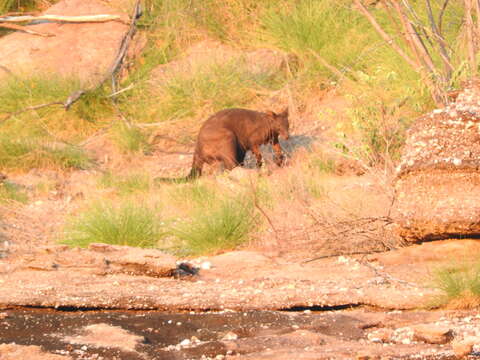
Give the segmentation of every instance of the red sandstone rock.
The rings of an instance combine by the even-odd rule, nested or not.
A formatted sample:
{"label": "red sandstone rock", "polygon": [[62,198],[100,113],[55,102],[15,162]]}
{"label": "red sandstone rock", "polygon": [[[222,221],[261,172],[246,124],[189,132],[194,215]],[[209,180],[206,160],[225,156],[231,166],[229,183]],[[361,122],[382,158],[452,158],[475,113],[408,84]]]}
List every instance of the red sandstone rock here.
{"label": "red sandstone rock", "polygon": [[478,200],[480,192],[480,80],[471,80],[459,95],[456,102],[442,109],[435,110],[418,119],[409,130],[401,162],[398,168],[395,182],[396,198],[393,215],[401,236],[412,242],[461,236],[466,237],[480,234],[480,204]]}
{"label": "red sandstone rock", "polygon": [[[121,42],[128,29],[128,24],[117,21],[112,21],[103,23],[58,23],[50,22],[28,26],[33,30],[40,32],[55,34],[51,37],[43,37],[19,32],[15,32],[0,38],[0,65],[16,75],[52,73],[62,77],[72,77],[89,84],[97,82],[103,78],[112,64],[117,53]],[[80,15],[96,15],[100,14],[119,15],[127,23],[130,9],[119,10],[117,6],[121,0],[110,2],[111,6],[100,0],[63,0],[46,10],[44,14],[71,16]],[[0,78],[4,78],[8,73],[0,68]]]}

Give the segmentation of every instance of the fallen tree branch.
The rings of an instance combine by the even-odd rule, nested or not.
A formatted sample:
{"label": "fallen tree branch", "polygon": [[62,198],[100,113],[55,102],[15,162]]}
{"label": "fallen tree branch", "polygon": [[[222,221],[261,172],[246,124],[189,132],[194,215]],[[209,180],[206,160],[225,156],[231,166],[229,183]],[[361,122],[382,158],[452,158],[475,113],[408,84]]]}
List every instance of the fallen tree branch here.
{"label": "fallen tree branch", "polygon": [[64,105],[64,103],[60,101],[55,101],[57,102],[52,102],[38,105],[32,106],[27,107],[16,112],[12,113],[9,114],[0,121],[1,122],[5,121],[12,117],[20,114],[24,112],[35,110],[54,105]]}
{"label": "fallen tree branch", "polygon": [[106,22],[116,20],[120,20],[120,15],[114,15],[102,14],[96,15],[74,16],[48,15],[47,14],[45,15],[41,15],[35,16],[31,15],[15,16],[6,16],[0,17],[0,22],[26,22],[36,20],[48,21],[67,22],[79,23],[84,22]]}
{"label": "fallen tree branch", "polygon": [[5,28],[11,30],[21,31],[29,34],[41,36],[46,37],[52,37],[56,35],[49,33],[43,33],[39,32],[26,28],[26,27],[14,24],[6,24],[0,23],[0,27]]}

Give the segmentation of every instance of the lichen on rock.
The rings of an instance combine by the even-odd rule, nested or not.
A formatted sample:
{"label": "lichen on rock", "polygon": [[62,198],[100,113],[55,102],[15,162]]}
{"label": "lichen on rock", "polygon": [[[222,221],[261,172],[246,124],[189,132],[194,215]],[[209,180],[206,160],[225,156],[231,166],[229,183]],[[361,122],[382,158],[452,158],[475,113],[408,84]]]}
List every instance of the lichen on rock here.
{"label": "lichen on rock", "polygon": [[400,163],[397,169],[395,184],[396,198],[393,215],[394,219],[399,226],[401,236],[410,241],[416,241],[458,237],[477,237],[480,233],[480,204],[478,200],[480,193],[480,80],[476,79],[468,81],[455,101],[442,109],[437,109],[419,118],[407,132],[407,138]]}

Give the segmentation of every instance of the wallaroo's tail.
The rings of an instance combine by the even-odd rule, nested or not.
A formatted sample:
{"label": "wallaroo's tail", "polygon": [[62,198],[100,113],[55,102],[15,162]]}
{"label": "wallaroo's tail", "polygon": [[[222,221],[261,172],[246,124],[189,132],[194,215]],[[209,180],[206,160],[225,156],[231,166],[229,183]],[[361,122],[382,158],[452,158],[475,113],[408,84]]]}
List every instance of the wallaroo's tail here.
{"label": "wallaroo's tail", "polygon": [[201,176],[203,163],[202,162],[199,158],[195,152],[192,167],[190,172],[186,177],[174,178],[167,178],[159,177],[154,179],[155,182],[170,183],[178,183],[176,184],[184,183],[192,181]]}
{"label": "wallaroo's tail", "polygon": [[186,183],[194,180],[200,176],[199,172],[194,168],[192,168],[190,172],[187,176],[183,177],[176,178],[172,178],[158,177],[154,179],[155,184],[156,183],[178,183],[176,184]]}

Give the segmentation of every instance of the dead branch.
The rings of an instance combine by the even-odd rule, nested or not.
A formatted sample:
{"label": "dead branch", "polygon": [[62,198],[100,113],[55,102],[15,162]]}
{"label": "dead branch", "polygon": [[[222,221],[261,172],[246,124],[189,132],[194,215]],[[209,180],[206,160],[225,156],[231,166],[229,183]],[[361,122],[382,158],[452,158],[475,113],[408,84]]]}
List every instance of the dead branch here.
{"label": "dead branch", "polygon": [[[477,43],[480,36],[480,0],[474,0],[475,5],[477,25],[476,30],[476,37]],[[478,43],[477,44],[478,46]]]}
{"label": "dead branch", "polygon": [[410,22],[399,3],[395,1],[394,5],[399,15],[400,19],[404,26],[405,30],[405,34],[409,39],[414,52],[418,55],[420,61],[427,69],[430,74],[435,74],[435,66],[431,57],[423,43],[418,33],[411,22]]}
{"label": "dead branch", "polygon": [[12,24],[4,24],[0,23],[0,27],[12,30],[21,31],[29,34],[41,36],[46,37],[52,37],[56,35],[49,33],[43,33],[32,30],[27,28],[23,26]]}
{"label": "dead branch", "polygon": [[414,60],[411,59],[402,49],[402,48],[395,43],[391,36],[388,35],[382,28],[371,14],[367,9],[361,2],[360,0],[354,0],[354,3],[372,25],[379,34],[387,43],[389,45],[408,63],[412,66],[412,68],[418,71],[418,67]]}
{"label": "dead branch", "polygon": [[387,282],[396,282],[410,287],[417,288],[427,288],[427,287],[417,284],[413,283],[394,277],[383,271],[366,261],[362,258],[359,262],[361,264],[371,269],[375,274],[378,277],[384,278]]}
{"label": "dead branch", "polygon": [[444,64],[446,79],[448,81],[450,81],[453,70],[453,67],[450,62],[450,56],[449,56],[445,46],[445,41],[438,28],[434,18],[430,0],[426,0],[427,6],[427,12],[430,24],[430,26],[439,49],[442,60]]}
{"label": "dead branch", "polygon": [[71,16],[51,15],[45,14],[47,15],[41,15],[35,16],[31,15],[15,16],[0,16],[0,22],[26,22],[36,20],[48,21],[65,22],[81,23],[86,22],[106,22],[116,20],[120,20],[120,15],[114,15],[103,14],[95,15]]}
{"label": "dead branch", "polygon": [[438,21],[437,20],[439,32],[443,39],[442,24],[443,26],[443,18],[444,14],[449,2],[449,0],[445,0],[442,6],[441,10],[439,14]]}
{"label": "dead branch", "polygon": [[325,255],[305,260],[300,263],[304,264],[316,261],[323,259],[329,258],[342,256],[363,255],[368,255],[374,253],[379,253],[386,252],[383,250],[374,250],[370,251],[360,251],[356,252],[344,253],[342,252],[333,254]]}
{"label": "dead branch", "polygon": [[465,22],[467,38],[468,56],[470,66],[472,72],[476,72],[477,67],[476,60],[476,50],[474,40],[474,26],[472,16],[472,0],[465,0]]}
{"label": "dead branch", "polygon": [[10,75],[15,76],[12,72],[11,70],[6,67],[2,65],[0,65],[0,70],[2,70],[9,74]]}
{"label": "dead branch", "polygon": [[338,79],[348,79],[345,74],[345,73],[341,71],[337,68],[329,63],[322,57],[317,53],[311,49],[309,49],[309,50],[316,59],[325,67],[334,74],[340,78]]}
{"label": "dead branch", "polygon": [[55,101],[57,102],[52,102],[38,105],[32,106],[27,107],[16,112],[8,114],[8,115],[0,120],[0,122],[3,122],[7,120],[12,117],[16,116],[24,112],[36,110],[54,105],[60,105],[64,106],[64,103],[60,101]]}

